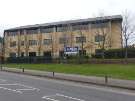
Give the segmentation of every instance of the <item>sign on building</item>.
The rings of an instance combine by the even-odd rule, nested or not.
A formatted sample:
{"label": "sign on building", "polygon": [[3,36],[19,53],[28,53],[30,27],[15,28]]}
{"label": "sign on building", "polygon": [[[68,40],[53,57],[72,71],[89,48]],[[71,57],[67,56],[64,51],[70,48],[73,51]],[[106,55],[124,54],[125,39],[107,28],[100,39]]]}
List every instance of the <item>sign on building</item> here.
{"label": "sign on building", "polygon": [[69,55],[76,54],[79,52],[79,47],[65,47],[64,49],[64,53]]}

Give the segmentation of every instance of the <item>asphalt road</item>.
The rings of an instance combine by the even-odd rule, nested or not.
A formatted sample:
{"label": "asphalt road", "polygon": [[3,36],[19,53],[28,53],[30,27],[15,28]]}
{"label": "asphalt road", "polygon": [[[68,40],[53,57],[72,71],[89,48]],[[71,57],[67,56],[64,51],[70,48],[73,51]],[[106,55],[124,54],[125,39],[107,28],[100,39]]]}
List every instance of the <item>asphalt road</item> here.
{"label": "asphalt road", "polygon": [[45,78],[41,78],[32,76],[30,76],[19,74],[4,72],[0,72],[0,101],[135,101],[135,92],[133,91],[124,90],[120,89],[117,89],[106,87],[91,85],[77,83],[65,81],[49,79]]}

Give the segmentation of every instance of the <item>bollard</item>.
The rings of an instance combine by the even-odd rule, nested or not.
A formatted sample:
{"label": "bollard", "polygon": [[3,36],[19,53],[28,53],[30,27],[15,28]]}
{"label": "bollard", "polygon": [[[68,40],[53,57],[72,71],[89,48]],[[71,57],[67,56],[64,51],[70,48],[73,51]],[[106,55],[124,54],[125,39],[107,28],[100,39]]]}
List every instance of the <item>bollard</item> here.
{"label": "bollard", "polygon": [[53,78],[55,74],[54,73],[53,71]]}
{"label": "bollard", "polygon": [[105,83],[107,86],[108,82],[108,77],[109,76],[105,75]]}
{"label": "bollard", "polygon": [[22,68],[22,72],[24,72],[24,68]]}

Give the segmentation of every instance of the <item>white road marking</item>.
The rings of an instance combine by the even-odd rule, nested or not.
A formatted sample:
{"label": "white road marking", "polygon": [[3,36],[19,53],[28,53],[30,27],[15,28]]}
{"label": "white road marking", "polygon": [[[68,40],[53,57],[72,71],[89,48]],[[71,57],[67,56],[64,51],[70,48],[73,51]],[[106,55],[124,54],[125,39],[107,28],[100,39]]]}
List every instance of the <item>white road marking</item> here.
{"label": "white road marking", "polygon": [[44,96],[42,97],[43,99],[46,98],[58,96],[56,94],[54,95]]}
{"label": "white road marking", "polygon": [[[30,86],[21,84],[19,83],[17,83],[17,85],[22,86],[26,88],[28,88],[27,91],[29,89],[30,90],[35,90],[40,91],[40,89]],[[22,90],[26,90],[26,89],[19,89]]]}
{"label": "white road marking", "polygon": [[18,85],[16,83],[14,84],[0,84],[0,86],[5,86],[3,85],[7,86],[5,85],[12,85],[10,86],[14,85]]}
{"label": "white road marking", "polygon": [[34,90],[36,89],[17,89],[15,90],[23,91]]}
{"label": "white road marking", "polygon": [[3,84],[0,84],[0,86],[12,86],[10,87],[15,86],[25,87],[23,88],[25,89],[13,89],[4,87],[0,87],[0,89],[2,89],[12,91],[18,93],[22,93],[20,94],[24,93],[21,91],[32,91],[37,90],[35,91],[40,91],[40,89],[29,86],[17,83],[9,84],[5,83],[1,83]]}
{"label": "white road marking", "polygon": [[0,81],[5,82],[7,81],[4,79],[0,79]]}
{"label": "white road marking", "polygon": [[16,90],[8,88],[2,87],[0,87],[0,89],[2,89],[14,92],[21,94],[23,93],[23,92]]}
{"label": "white road marking", "polygon": [[41,97],[44,99],[52,101],[61,101],[59,100],[58,100],[46,97]]}
{"label": "white road marking", "polygon": [[47,96],[43,96],[42,98],[47,100],[56,101],[61,101],[53,98],[53,99],[50,97],[62,97],[70,99],[69,100],[82,101],[86,101],[81,99],[80,99],[68,96],[62,94],[56,93],[58,94]]}
{"label": "white road marking", "polygon": [[63,97],[74,100],[79,101],[86,101],[84,100],[80,99],[68,96],[66,96],[62,94],[57,93],[56,95],[59,96]]}

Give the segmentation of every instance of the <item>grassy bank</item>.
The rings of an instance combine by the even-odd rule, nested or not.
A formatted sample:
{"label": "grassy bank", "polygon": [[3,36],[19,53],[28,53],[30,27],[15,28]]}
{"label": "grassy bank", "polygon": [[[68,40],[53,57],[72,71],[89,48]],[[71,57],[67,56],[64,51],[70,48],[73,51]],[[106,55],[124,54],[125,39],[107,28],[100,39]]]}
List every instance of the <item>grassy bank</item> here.
{"label": "grassy bank", "polygon": [[99,76],[103,76],[108,75],[114,78],[131,79],[135,80],[135,64],[126,64],[128,65],[122,64],[5,64],[4,66],[8,67],[17,68],[22,68],[22,67],[26,69],[38,70],[45,71],[51,71],[63,73],[73,74],[88,75]]}

